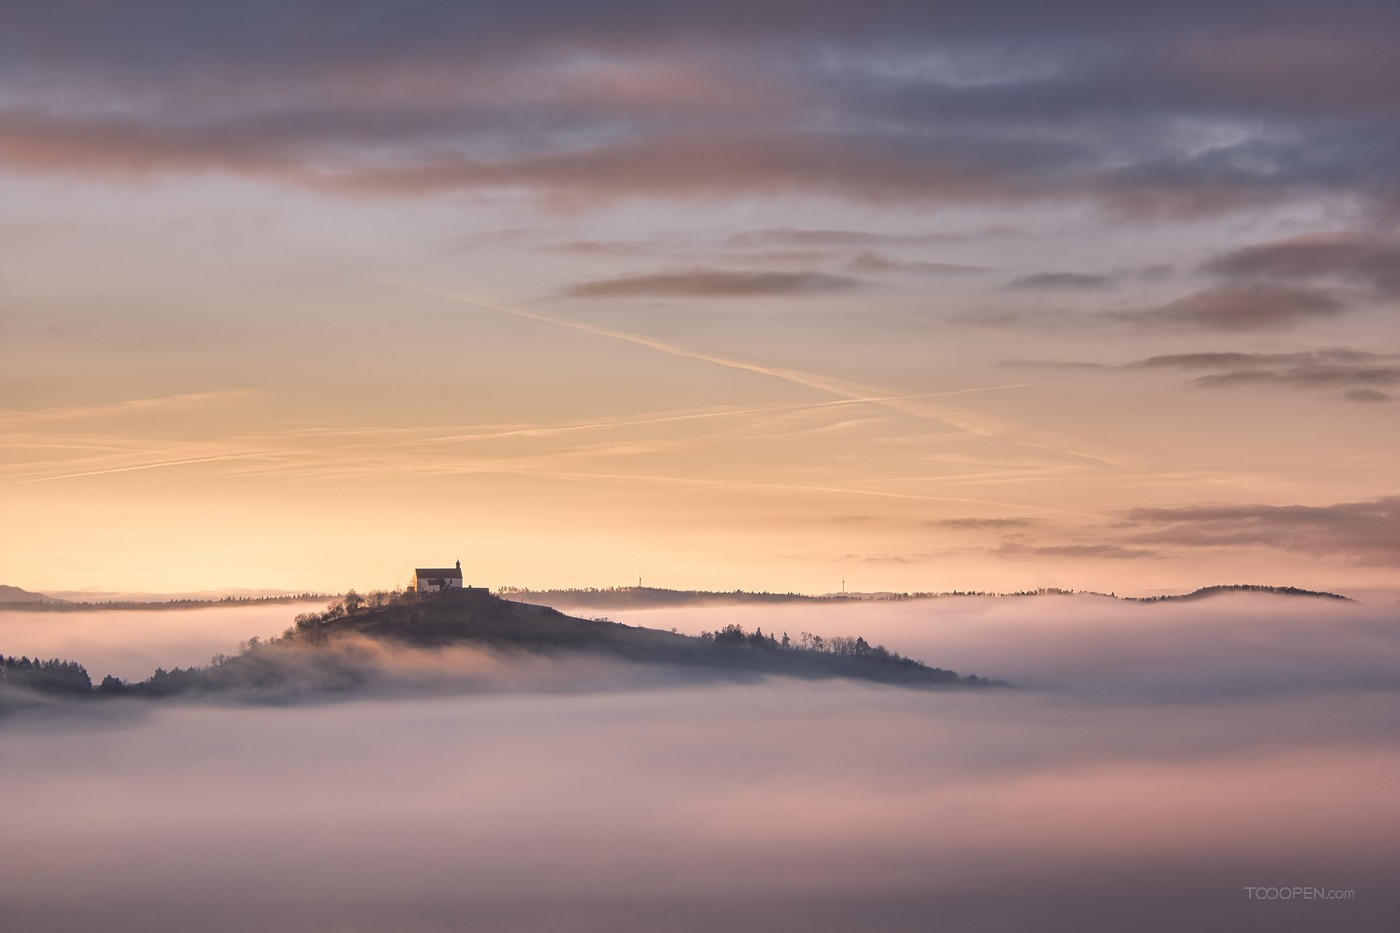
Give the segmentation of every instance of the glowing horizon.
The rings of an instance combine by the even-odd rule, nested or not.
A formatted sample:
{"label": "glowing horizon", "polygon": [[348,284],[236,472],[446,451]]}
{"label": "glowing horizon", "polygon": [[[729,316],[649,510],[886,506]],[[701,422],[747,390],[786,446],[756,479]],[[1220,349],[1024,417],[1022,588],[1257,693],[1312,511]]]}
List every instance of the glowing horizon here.
{"label": "glowing horizon", "polygon": [[801,7],[690,12],[617,1],[548,17],[428,3],[414,15],[367,18],[318,3],[305,19],[259,2],[215,15],[157,4],[181,42],[164,42],[117,8],[90,12],[99,47],[33,11],[0,15],[8,95],[0,104],[0,368],[0,582],[36,591],[182,592],[242,588],[339,591],[396,585],[415,563],[460,559],[478,583],[535,587],[651,584],[682,589],[922,591],[1054,587],[1140,594],[1246,582],[1343,592],[1400,587],[1400,339],[1394,102],[1393,14],[1362,32],[1344,17],[1185,5],[1128,23],[1070,4],[1049,23],[1034,10]]}

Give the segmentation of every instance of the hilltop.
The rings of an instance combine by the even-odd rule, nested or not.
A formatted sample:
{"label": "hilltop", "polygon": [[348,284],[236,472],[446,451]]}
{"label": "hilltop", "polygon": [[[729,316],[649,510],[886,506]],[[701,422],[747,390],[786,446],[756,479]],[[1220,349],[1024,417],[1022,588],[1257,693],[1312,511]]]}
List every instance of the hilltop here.
{"label": "hilltop", "polygon": [[39,593],[31,592],[15,586],[0,584],[0,605],[7,604],[18,604],[23,606],[38,605],[61,605],[65,601]]}
{"label": "hilltop", "polygon": [[158,671],[144,682],[127,683],[110,676],[90,689],[87,671],[71,662],[10,659],[7,686],[50,695],[107,697],[118,696],[156,697],[240,692],[259,699],[281,700],[304,695],[354,692],[395,677],[405,680],[403,658],[432,671],[418,686],[442,684],[451,677],[449,648],[475,649],[501,661],[586,659],[640,665],[678,680],[713,679],[746,681],[769,675],[814,679],[846,678],[909,687],[933,688],[993,686],[994,681],[925,665],[857,637],[779,636],[730,625],[696,636],[567,615],[548,607],[505,600],[484,590],[448,590],[431,594],[374,594],[369,600],[352,593],[318,613],[302,613],[282,635],[266,641],[250,639],[236,656],[217,656],[207,667]]}
{"label": "hilltop", "polygon": [[1252,593],[1291,597],[1315,598],[1342,601],[1353,601],[1350,597],[1330,592],[1309,590],[1290,586],[1277,586],[1237,584],[1233,585],[1218,585],[1203,587],[1189,593],[1177,595],[1164,595],[1133,598],[1132,601],[1143,602],[1178,601],[1189,601],[1236,593]]}
{"label": "hilltop", "polygon": [[[306,592],[293,594],[231,594],[207,597],[171,595],[156,599],[135,598],[112,594],[76,594],[66,593],[64,598],[26,592],[18,587],[0,585],[0,608],[11,610],[26,610],[48,612],[84,612],[96,610],[141,611],[164,611],[254,605],[325,601],[331,594]],[[76,595],[91,597],[99,595],[112,597],[99,599],[94,598],[74,599]]]}

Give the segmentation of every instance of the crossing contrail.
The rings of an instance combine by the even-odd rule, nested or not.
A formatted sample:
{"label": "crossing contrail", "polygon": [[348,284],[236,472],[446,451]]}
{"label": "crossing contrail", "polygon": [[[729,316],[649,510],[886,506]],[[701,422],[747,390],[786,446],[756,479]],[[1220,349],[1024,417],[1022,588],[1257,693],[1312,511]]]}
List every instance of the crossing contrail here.
{"label": "crossing contrail", "polygon": [[24,485],[120,473],[224,461],[260,459],[262,455],[244,454],[236,454],[163,461],[42,477],[19,481],[14,485]]}
{"label": "crossing contrail", "polygon": [[379,278],[376,282],[585,334],[629,344],[685,359],[690,359],[734,370],[754,373],[830,394],[848,400],[882,405],[900,413],[928,420],[935,420],[970,434],[1011,437],[1016,444],[1117,467],[1122,464],[1104,454],[1072,450],[1046,440],[1028,440],[1022,429],[967,411],[928,403],[933,398],[1081,380],[1092,377],[1013,384],[910,395],[794,369],[766,365],[747,360],[702,351],[657,338],[594,324],[563,319],[535,311],[505,306],[442,290],[392,279]]}
{"label": "crossing contrail", "polygon": [[445,291],[382,278],[381,282],[421,293],[595,336],[631,344],[674,356],[704,362],[723,367],[767,376],[854,400],[875,400],[896,394],[815,374],[707,353],[657,338],[587,323],[568,320],[524,309],[508,307]]}

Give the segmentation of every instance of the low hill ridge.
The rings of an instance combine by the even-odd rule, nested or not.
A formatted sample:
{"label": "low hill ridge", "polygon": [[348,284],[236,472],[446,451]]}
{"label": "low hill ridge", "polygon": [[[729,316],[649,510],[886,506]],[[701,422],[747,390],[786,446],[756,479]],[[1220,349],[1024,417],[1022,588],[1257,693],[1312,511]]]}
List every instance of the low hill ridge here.
{"label": "low hill ridge", "polygon": [[827,639],[801,646],[732,625],[696,636],[623,624],[603,618],[578,618],[543,605],[513,601],[479,589],[447,590],[431,594],[407,594],[378,606],[367,606],[352,598],[333,604],[325,613],[301,615],[283,638],[290,642],[325,644],[351,635],[420,648],[472,645],[499,651],[550,654],[590,653],[633,662],[704,667],[805,677],[847,677],[901,684],[982,685],[990,682],[976,676],[964,677],[868,644],[863,638]]}
{"label": "low hill ridge", "polygon": [[670,669],[681,679],[748,680],[773,675],[812,679],[842,678],[909,687],[934,688],[995,686],[998,682],[932,667],[856,637],[819,637],[803,633],[800,641],[730,625],[695,637],[604,620],[576,618],[547,607],[503,599],[484,590],[449,590],[432,594],[377,594],[373,603],[353,593],[317,613],[302,613],[282,636],[264,641],[252,637],[235,656],[216,656],[209,666],[158,671],[145,681],[130,684],[109,675],[92,688],[86,670],[71,662],[12,659],[0,681],[0,688],[48,696],[83,697],[206,695],[240,692],[256,700],[283,701],[301,696],[360,691],[379,679],[383,654],[407,649],[421,659],[453,647],[482,648],[499,657],[589,658],[649,665],[653,671]]}
{"label": "low hill ridge", "polygon": [[602,588],[533,590],[509,587],[497,591],[504,595],[574,609],[629,609],[672,608],[689,605],[812,603],[932,600],[952,598],[979,598],[1000,599],[1045,596],[1091,596],[1133,602],[1148,602],[1195,599],[1234,592],[1349,600],[1347,596],[1289,586],[1232,584],[1202,587],[1190,593],[1133,597],[1095,591],[1047,587],[1009,592],[958,590],[935,592],[849,592],[814,595],[791,592],[779,593],[738,590],[730,591],[679,590],[637,586]]}
{"label": "low hill ridge", "polygon": [[1325,591],[1317,591],[1288,586],[1255,585],[1249,584],[1233,584],[1231,585],[1215,585],[1200,588],[1187,594],[1144,597],[1134,598],[1139,602],[1180,601],[1194,600],[1235,593],[1259,593],[1292,597],[1316,598],[1343,601],[1352,601],[1350,597]]}
{"label": "low hill ridge", "polygon": [[65,601],[39,593],[31,592],[16,586],[0,584],[0,605],[7,604],[61,604]]}

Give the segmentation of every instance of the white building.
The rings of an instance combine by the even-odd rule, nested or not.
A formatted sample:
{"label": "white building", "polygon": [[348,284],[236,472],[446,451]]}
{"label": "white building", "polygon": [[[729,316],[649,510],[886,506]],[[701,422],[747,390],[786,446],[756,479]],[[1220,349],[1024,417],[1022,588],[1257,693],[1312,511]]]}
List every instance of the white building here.
{"label": "white building", "polygon": [[460,559],[454,568],[417,568],[414,572],[414,589],[418,592],[435,592],[446,589],[461,589],[463,585],[463,578]]}

